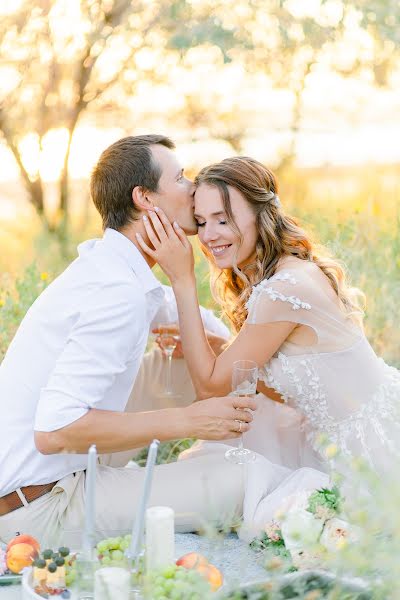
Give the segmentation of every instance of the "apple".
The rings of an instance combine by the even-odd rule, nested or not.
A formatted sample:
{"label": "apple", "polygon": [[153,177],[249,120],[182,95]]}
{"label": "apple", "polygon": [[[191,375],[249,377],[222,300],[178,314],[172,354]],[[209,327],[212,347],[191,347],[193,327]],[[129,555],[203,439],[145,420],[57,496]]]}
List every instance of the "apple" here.
{"label": "apple", "polygon": [[188,569],[197,569],[199,565],[205,566],[209,564],[207,558],[200,554],[195,552],[192,552],[184,555],[176,561],[176,566],[182,566]]}
{"label": "apple", "polygon": [[24,567],[31,566],[34,560],[37,558],[38,554],[37,550],[30,544],[24,543],[16,543],[8,550],[6,556],[7,566],[9,570],[16,574],[20,573]]}
{"label": "apple", "polygon": [[213,592],[217,590],[222,586],[223,582],[223,576],[221,572],[218,568],[211,564],[201,565],[195,570],[205,577],[209,583]]}

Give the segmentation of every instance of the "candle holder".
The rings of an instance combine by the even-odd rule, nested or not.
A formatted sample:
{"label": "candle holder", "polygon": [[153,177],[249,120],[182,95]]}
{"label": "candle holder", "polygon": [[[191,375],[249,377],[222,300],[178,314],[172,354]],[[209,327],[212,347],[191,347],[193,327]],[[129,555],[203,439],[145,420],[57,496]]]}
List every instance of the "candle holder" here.
{"label": "candle holder", "polygon": [[135,557],[131,557],[128,552],[126,556],[128,561],[130,576],[130,600],[139,600],[143,598],[142,593],[144,577],[145,565],[145,553],[143,548]]}
{"label": "candle holder", "polygon": [[77,593],[79,600],[92,600],[94,597],[94,583],[95,573],[100,567],[100,563],[93,553],[83,552],[77,554],[75,563],[77,575],[76,581]]}

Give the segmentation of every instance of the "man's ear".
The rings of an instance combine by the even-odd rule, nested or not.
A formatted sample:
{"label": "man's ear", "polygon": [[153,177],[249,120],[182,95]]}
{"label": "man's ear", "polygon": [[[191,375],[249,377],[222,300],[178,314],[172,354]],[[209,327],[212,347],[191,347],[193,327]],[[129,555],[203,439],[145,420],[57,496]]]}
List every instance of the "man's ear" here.
{"label": "man's ear", "polygon": [[137,186],[132,189],[132,199],[135,207],[139,210],[145,211],[149,209],[154,207],[154,204],[150,197],[150,193],[146,191],[143,187]]}

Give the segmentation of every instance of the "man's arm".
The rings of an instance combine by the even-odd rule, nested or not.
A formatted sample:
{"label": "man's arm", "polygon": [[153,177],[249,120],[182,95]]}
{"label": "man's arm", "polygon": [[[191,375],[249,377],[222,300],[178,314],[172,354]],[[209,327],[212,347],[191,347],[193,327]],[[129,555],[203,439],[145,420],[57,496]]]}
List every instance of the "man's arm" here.
{"label": "man's arm", "polygon": [[96,444],[99,453],[109,453],[123,451],[147,445],[155,438],[162,441],[188,437],[216,440],[230,439],[239,436],[239,420],[243,423],[240,428],[241,433],[249,431],[252,415],[246,409],[256,410],[257,406],[252,398],[226,397],[212,398],[185,408],[175,408],[139,413],[126,413],[92,409],[83,416],[65,427],[52,431],[34,431],[36,448],[43,454],[53,454],[65,452],[86,453],[91,444]]}

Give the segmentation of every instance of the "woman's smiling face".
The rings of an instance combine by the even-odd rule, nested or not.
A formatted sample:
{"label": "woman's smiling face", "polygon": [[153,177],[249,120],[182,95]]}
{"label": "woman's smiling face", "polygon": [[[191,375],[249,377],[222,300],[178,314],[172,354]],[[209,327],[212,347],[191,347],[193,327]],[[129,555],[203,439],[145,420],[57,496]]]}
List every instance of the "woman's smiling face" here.
{"label": "woman's smiling face", "polygon": [[201,243],[213,257],[218,268],[223,269],[232,268],[235,263],[240,268],[251,262],[255,256],[256,244],[258,237],[258,233],[256,225],[256,216],[248,203],[237,189],[228,186],[231,210],[236,225],[241,235],[242,239],[229,223],[220,191],[216,186],[201,183],[197,188],[195,194],[195,217],[198,227],[198,235]]}

